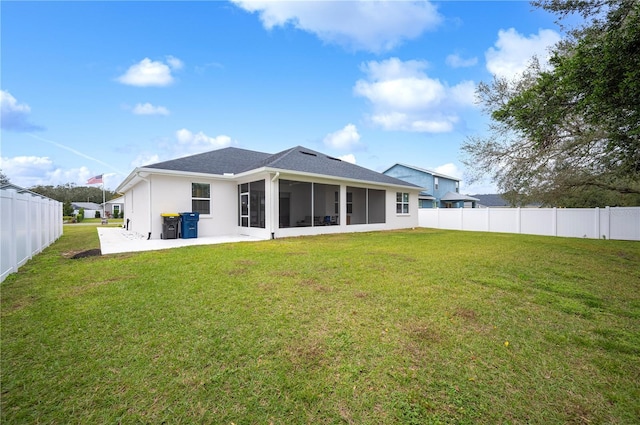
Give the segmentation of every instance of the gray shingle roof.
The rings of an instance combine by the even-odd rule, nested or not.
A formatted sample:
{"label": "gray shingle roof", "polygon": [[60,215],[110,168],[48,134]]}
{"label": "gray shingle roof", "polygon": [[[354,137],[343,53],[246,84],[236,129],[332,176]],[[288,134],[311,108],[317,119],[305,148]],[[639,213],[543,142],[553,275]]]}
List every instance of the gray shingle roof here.
{"label": "gray shingle roof", "polygon": [[91,202],[71,202],[71,205],[76,209],[85,208],[83,209],[92,210],[99,210],[102,208],[99,204]]}
{"label": "gray shingle roof", "polygon": [[479,199],[471,196],[465,195],[458,193],[448,192],[443,196],[441,197],[441,201],[479,201]]}
{"label": "gray shingle roof", "polygon": [[226,173],[231,173],[236,174],[245,171],[248,164],[257,163],[272,155],[265,153],[231,147],[207,152],[149,165],[143,168],[151,168],[178,171],[193,172],[222,175]]}
{"label": "gray shingle roof", "polygon": [[497,194],[478,194],[473,196],[479,200],[479,203],[485,206],[498,207],[509,207],[510,205],[501,195]]}
{"label": "gray shingle roof", "polygon": [[419,187],[414,184],[361,167],[301,146],[297,146],[272,155],[264,153],[236,148],[227,148],[154,164],[144,167],[151,168],[222,175],[226,173],[236,174],[256,169],[265,168],[322,175],[347,179],[413,187]]}

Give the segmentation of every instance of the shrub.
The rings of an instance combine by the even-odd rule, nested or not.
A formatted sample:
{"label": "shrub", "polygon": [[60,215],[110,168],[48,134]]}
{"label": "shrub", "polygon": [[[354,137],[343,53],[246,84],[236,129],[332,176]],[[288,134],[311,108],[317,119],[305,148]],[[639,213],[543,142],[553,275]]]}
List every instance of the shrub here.
{"label": "shrub", "polygon": [[74,209],[70,202],[68,201],[66,201],[63,205],[63,215],[66,216],[73,216],[74,210]]}

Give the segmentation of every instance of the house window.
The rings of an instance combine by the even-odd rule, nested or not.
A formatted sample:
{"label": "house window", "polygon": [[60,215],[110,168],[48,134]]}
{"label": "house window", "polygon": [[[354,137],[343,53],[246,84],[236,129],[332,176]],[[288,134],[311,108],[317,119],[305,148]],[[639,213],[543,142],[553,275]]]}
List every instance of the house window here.
{"label": "house window", "polygon": [[405,193],[397,192],[396,205],[396,212],[399,214],[408,214],[409,212],[409,193]]}
{"label": "house window", "polygon": [[340,200],[339,196],[340,186],[327,184],[279,179],[279,228],[294,227],[308,227],[334,225],[339,225]]}
{"label": "house window", "polygon": [[439,184],[439,179],[438,177],[434,177],[434,190],[438,190]]}
{"label": "house window", "polygon": [[119,216],[120,208],[120,206],[118,205],[113,205],[112,210],[113,208],[113,216]]}
{"label": "house window", "polygon": [[265,228],[265,180],[261,180],[238,185],[239,201],[239,226],[244,227],[248,227]]}
{"label": "house window", "polygon": [[369,224],[376,223],[385,223],[386,219],[385,213],[385,209],[386,193],[384,190],[367,189],[367,221]]}
{"label": "house window", "polygon": [[456,187],[455,189],[456,193],[459,193],[459,182],[456,181]]}
{"label": "house window", "polygon": [[260,180],[249,183],[249,193],[250,227],[265,228],[265,180]]}
{"label": "house window", "polygon": [[382,190],[366,188],[352,187],[347,186],[347,225],[369,224],[380,223],[385,223],[385,210],[386,192]]}
{"label": "house window", "polygon": [[210,214],[210,184],[196,183],[192,183],[192,212],[197,212],[201,214]]}

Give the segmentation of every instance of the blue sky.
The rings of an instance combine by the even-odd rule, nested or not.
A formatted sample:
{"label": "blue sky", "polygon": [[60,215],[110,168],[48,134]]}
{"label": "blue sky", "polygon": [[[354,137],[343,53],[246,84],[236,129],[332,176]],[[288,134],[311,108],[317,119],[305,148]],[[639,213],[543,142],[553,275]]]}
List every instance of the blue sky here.
{"label": "blue sky", "polygon": [[[438,171],[465,179],[460,146],[467,137],[486,132],[487,119],[474,101],[475,86],[496,76],[511,78],[519,73],[534,54],[546,58],[546,49],[562,37],[553,17],[523,1],[446,1],[442,2],[372,1],[340,1],[48,2],[1,2],[1,170],[16,184],[27,187],[39,184],[85,184],[90,177],[104,173],[107,188],[113,189],[137,166],[228,146],[275,153],[299,144],[380,172],[398,162]],[[472,194],[493,192],[491,181],[470,186],[463,181],[462,192]]]}

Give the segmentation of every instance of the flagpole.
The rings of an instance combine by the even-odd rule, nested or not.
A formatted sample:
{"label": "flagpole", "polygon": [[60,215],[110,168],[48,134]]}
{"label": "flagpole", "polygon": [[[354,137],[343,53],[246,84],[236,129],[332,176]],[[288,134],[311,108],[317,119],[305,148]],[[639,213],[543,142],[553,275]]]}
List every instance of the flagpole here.
{"label": "flagpole", "polygon": [[105,212],[105,197],[104,180],[104,176],[102,179],[102,193],[103,197],[102,210],[102,219],[100,220],[104,220],[106,219]]}

